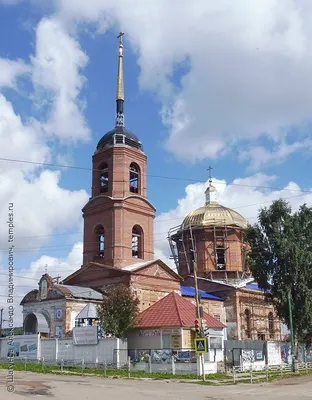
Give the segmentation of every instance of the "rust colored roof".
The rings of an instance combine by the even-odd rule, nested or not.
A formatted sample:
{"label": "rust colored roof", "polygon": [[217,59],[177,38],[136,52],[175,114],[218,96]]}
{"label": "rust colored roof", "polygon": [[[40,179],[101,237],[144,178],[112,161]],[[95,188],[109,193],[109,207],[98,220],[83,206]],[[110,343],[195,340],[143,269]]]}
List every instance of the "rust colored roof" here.
{"label": "rust colored roof", "polygon": [[[172,292],[139,314],[136,325],[137,328],[176,327],[192,327],[196,318],[196,307],[189,301],[174,292]],[[208,328],[225,328],[225,325],[220,322],[208,314],[204,312],[203,317],[207,324]]]}

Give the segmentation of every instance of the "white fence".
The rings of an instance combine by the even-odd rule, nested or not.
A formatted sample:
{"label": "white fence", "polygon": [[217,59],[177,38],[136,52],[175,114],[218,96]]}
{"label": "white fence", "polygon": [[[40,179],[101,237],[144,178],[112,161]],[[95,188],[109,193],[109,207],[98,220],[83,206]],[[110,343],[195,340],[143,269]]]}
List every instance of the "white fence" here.
{"label": "white fence", "polygon": [[[148,361],[145,362],[133,363],[129,360],[130,365],[130,369],[132,372],[143,371],[147,373],[166,373],[182,375],[202,375],[202,366],[199,357],[197,357],[196,362],[177,362],[174,356],[171,359],[171,363],[166,362],[162,363],[153,363],[150,355]],[[213,374],[218,372],[217,367],[217,362],[213,362],[205,361],[204,366],[205,374]]]}
{"label": "white fence", "polygon": [[260,370],[259,366],[252,363],[248,368],[245,366],[234,366],[232,370],[233,376],[233,382],[235,383],[240,381],[247,380],[251,383],[259,381],[264,379],[268,381],[271,376],[277,377],[279,374],[282,378],[284,375],[301,374],[303,373],[308,374],[312,373],[312,362],[306,362],[302,363],[296,363],[295,368],[295,372],[293,371],[293,367],[291,364],[269,365],[265,365]]}
{"label": "white fence", "polygon": [[[34,360],[43,359],[47,361],[51,360],[62,360],[66,361],[83,359],[85,363],[117,363],[127,362],[127,341],[114,338],[108,338],[99,340],[97,345],[75,345],[72,340],[60,339],[40,339],[38,335],[25,335],[21,336],[15,336],[13,346],[11,346],[14,350],[14,358],[23,360],[25,359]],[[0,358],[3,359],[7,358],[10,347],[6,338],[0,338]]]}

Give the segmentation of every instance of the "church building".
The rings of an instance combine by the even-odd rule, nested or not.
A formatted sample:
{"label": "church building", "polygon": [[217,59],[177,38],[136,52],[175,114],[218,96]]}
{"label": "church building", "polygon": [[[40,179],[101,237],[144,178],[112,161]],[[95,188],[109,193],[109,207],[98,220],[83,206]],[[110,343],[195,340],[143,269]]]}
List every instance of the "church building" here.
{"label": "church building", "polygon": [[[227,327],[229,337],[237,339],[280,339],[280,325],[271,306],[265,303],[263,294],[254,283],[245,262],[247,246],[243,242],[243,231],[247,224],[246,220],[236,212],[220,205],[217,201],[215,190],[211,182],[206,192],[206,205],[188,214],[178,229],[170,231],[169,237],[177,268],[177,273],[162,261],[154,258],[154,228],[155,208],[148,198],[146,173],[147,159],[142,143],[137,136],[124,126],[123,42],[121,33],[119,37],[118,71],[117,82],[115,127],[103,135],[96,147],[92,161],[92,192],[88,202],[82,209],[84,224],[83,251],[83,262],[82,267],[56,284],[48,277],[43,277],[39,283],[39,288],[27,294],[23,300],[24,327],[34,334],[41,325],[49,337],[60,337],[69,336],[74,325],[73,318],[86,307],[86,301],[95,304],[100,301],[103,288],[108,285],[123,283],[132,289],[140,301],[140,311],[143,312],[168,295],[179,305],[186,301],[195,304],[195,271],[198,276],[197,282],[203,309],[213,326]],[[55,318],[56,308],[62,308],[62,320]],[[184,298],[182,302],[177,300],[176,295]],[[61,321],[66,321],[61,327]]]}
{"label": "church building", "polygon": [[169,242],[179,275],[183,277],[185,286],[194,287],[196,279],[200,290],[222,298],[224,302],[228,339],[245,340],[281,340],[281,323],[276,314],[272,305],[267,303],[263,292],[256,284],[248,268],[247,260],[248,244],[244,242],[244,230],[248,226],[247,220],[234,210],[223,206],[218,201],[218,195],[210,176],[209,185],[205,192],[206,198],[205,205],[189,213],[184,219],[181,225],[170,230],[169,235]]}

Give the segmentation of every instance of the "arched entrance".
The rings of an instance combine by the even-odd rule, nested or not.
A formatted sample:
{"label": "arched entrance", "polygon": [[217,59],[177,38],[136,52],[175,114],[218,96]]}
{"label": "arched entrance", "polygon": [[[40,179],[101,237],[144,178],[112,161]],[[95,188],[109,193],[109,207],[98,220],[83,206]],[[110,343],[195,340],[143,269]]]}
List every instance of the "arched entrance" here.
{"label": "arched entrance", "polygon": [[25,317],[24,324],[24,334],[31,334],[44,333],[49,334],[50,332],[49,325],[47,320],[43,314],[39,313],[30,313]]}

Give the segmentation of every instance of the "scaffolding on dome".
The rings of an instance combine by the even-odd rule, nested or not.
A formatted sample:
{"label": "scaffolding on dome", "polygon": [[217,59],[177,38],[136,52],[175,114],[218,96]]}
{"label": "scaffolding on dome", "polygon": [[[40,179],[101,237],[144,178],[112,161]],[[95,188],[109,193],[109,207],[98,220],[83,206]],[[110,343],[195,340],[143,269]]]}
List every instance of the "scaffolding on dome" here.
{"label": "scaffolding on dome", "polygon": [[179,274],[181,269],[180,263],[182,257],[187,267],[188,274],[193,273],[193,266],[190,248],[197,252],[195,239],[199,231],[201,235],[203,231],[206,233],[212,230],[213,238],[212,242],[214,259],[215,269],[208,272],[205,278],[212,281],[221,282],[235,286],[240,286],[252,280],[251,274],[248,270],[246,263],[246,251],[243,238],[243,233],[241,233],[241,245],[242,271],[227,269],[228,260],[230,260],[229,251],[229,244],[232,240],[228,238],[230,229],[235,229],[235,227],[226,225],[199,226],[186,225],[182,224],[170,229],[168,233],[168,240],[172,255],[171,257],[174,261]]}

